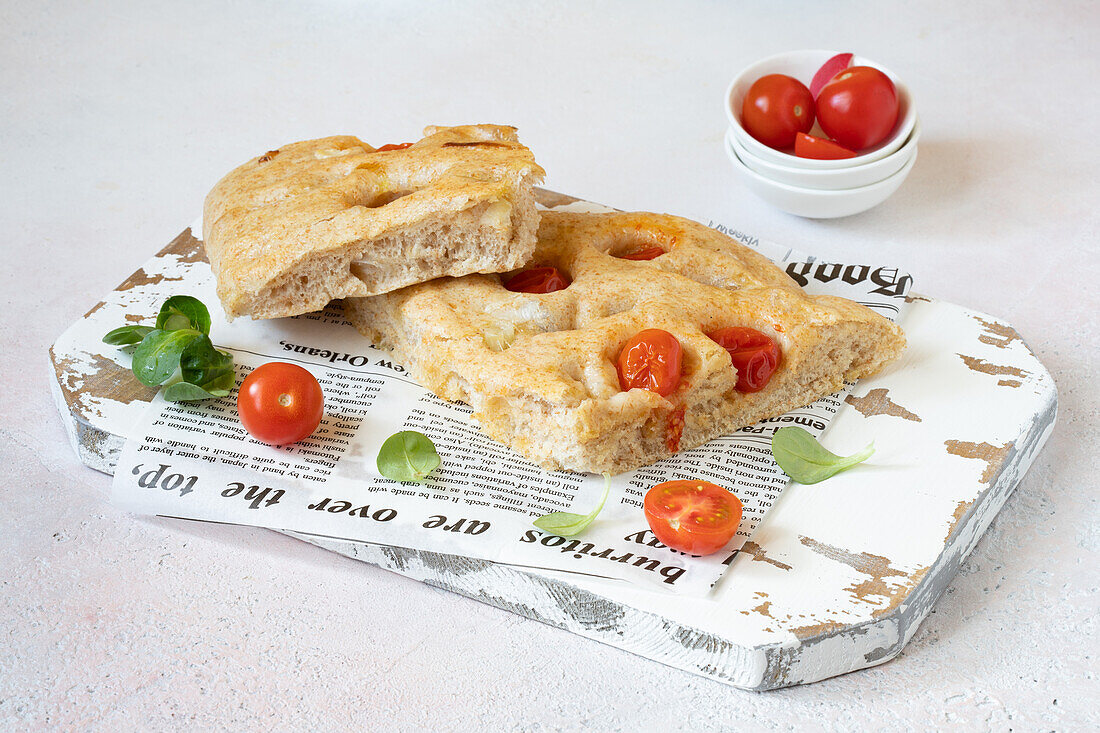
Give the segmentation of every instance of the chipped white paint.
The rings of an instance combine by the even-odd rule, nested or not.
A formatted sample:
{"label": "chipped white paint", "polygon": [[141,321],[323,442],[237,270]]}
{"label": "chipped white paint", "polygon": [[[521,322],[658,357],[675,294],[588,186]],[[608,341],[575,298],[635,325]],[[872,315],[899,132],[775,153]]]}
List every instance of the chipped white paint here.
{"label": "chipped white paint", "polygon": [[[902,324],[911,345],[902,360],[883,374],[858,384],[853,396],[883,395],[910,417],[844,406],[825,435],[826,444],[843,454],[874,440],[878,451],[868,464],[811,488],[794,484],[783,494],[754,535],[755,552],[740,554],[709,599],[670,598],[624,584],[537,575],[481,561],[374,546],[317,542],[323,547],[684,669],[748,689],[767,689],[809,682],[890,660],[901,650],[1024,473],[1054,425],[1056,398],[1051,377],[1006,323],[947,304],[917,298]],[[59,404],[72,421],[69,431],[84,462],[108,472],[143,400],[138,397],[110,398],[115,380],[98,339],[127,315],[152,315],[165,294],[187,291],[214,303],[208,267],[194,257],[170,253],[154,258],[126,288],[106,295],[103,304],[70,328],[54,346]],[[239,321],[222,338],[235,344],[265,337],[265,325]],[[174,242],[173,253],[195,247],[186,234]],[[947,449],[953,445],[1006,447],[991,453],[980,448]],[[1020,384],[1001,384],[1008,372]]]}

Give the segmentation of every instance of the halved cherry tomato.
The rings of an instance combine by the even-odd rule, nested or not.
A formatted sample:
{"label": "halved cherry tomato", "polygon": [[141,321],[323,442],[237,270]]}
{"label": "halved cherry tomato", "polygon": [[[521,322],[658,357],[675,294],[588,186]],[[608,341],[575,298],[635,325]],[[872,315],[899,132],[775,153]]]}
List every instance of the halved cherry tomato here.
{"label": "halved cherry tomato", "polygon": [[842,53],[834,56],[827,60],[818,71],[814,75],[809,86],[809,90],[815,99],[827,82],[843,70],[849,67],[853,57],[853,53]]}
{"label": "halved cherry tomato", "polygon": [[405,143],[397,144],[387,144],[375,149],[374,153],[375,152],[379,152],[406,149],[414,144],[410,142]]}
{"label": "halved cherry tomato", "polygon": [[315,377],[307,370],[297,365],[283,362],[269,362],[253,370],[242,383],[237,398],[238,413],[242,423],[249,433],[259,441],[273,445],[283,445],[299,441],[311,435],[317,428],[323,415],[323,393]]}
{"label": "halved cherry tomato", "polygon": [[644,500],[644,510],[648,524],[659,541],[672,549],[694,555],[707,555],[716,552],[726,545],[737,531],[742,515],[742,503],[731,491],[710,482],[695,480],[676,480],[659,484],[650,489]]}
{"label": "halved cherry tomato", "polygon": [[619,258],[628,260],[641,261],[651,260],[664,254],[666,252],[663,248],[655,246],[635,251],[627,254],[619,255]]}
{"label": "halved cherry tomato", "polygon": [[535,294],[544,294],[566,289],[570,284],[570,280],[554,267],[550,266],[544,266],[523,271],[509,278],[504,284],[505,289],[515,292],[521,292]]}
{"label": "halved cherry tomato", "polygon": [[890,135],[897,121],[899,106],[895,86],[888,76],[877,69],[865,66],[854,66],[840,72],[822,88],[816,100],[818,120],[823,131],[838,143],[852,150],[861,150],[877,144]]}
{"label": "halved cherry tomato", "polygon": [[799,132],[795,141],[795,155],[803,158],[827,160],[852,158],[857,156],[857,153],[842,146],[830,140]]}
{"label": "halved cherry tomato", "polygon": [[760,331],[746,327],[728,327],[711,332],[706,335],[727,350],[738,373],[737,390],[743,392],[755,392],[765,388],[780,362],[781,356],[777,343]]}
{"label": "halved cherry tomato", "polygon": [[753,83],[743,100],[741,115],[741,122],[745,130],[754,138],[764,144],[777,149],[786,148],[792,145],[798,132],[807,132],[812,128],[815,117],[814,99],[805,85],[790,76],[778,74],[771,74],[762,77]]}
{"label": "halved cherry tomato", "polygon": [[618,357],[617,369],[621,390],[627,391],[633,388],[642,388],[666,397],[673,392],[680,383],[682,363],[682,348],[675,336],[666,331],[658,329],[647,329],[640,332],[625,343]]}

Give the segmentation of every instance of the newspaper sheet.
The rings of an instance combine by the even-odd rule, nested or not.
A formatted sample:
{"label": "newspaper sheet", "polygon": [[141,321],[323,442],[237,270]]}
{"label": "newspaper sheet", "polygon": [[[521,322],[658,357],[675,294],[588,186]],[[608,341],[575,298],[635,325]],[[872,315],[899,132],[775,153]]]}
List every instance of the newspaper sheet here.
{"label": "newspaper sheet", "polygon": [[[316,433],[300,443],[276,448],[259,443],[242,428],[236,414],[235,396],[195,403],[167,403],[157,396],[127,441],[114,476],[112,502],[134,513],[273,528],[330,539],[379,544],[480,558],[538,572],[580,574],[642,584],[665,593],[706,595],[789,482],[770,456],[770,436],[780,427],[797,424],[819,437],[842,404],[844,392],[825,397],[814,404],[740,430],[647,467],[612,477],[608,502],[597,520],[581,536],[565,539],[532,526],[533,519],[555,510],[586,514],[597,504],[604,487],[604,476],[542,469],[480,432],[467,406],[445,402],[413,381],[400,363],[365,340],[346,322],[338,305],[317,313],[273,321],[224,321],[208,266],[199,263],[181,282],[170,282],[164,294],[193,294],[211,307],[213,340],[234,355],[238,384],[253,369],[273,359],[300,364],[316,376],[325,393],[325,415]],[[745,505],[738,535],[723,552],[705,557],[686,556],[659,543],[648,528],[641,506],[647,489],[661,481],[696,477],[730,487]],[[894,268],[820,263],[803,253],[762,241],[713,221],[709,224],[772,258],[811,293],[841,295],[865,304],[892,319],[899,318],[911,280]],[[400,430],[418,430],[433,440],[443,464],[422,483],[401,483],[382,477],[375,466],[380,445],[387,437]]]}

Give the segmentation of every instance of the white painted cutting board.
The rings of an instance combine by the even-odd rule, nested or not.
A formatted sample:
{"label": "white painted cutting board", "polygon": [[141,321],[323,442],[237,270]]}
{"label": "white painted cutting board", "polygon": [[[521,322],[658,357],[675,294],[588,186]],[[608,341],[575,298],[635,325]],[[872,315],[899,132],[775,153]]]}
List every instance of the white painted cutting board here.
{"label": "white painted cutting board", "polygon": [[[662,662],[748,689],[769,689],[810,682],[888,661],[900,652],[1031,464],[1054,426],[1057,402],[1053,380],[1012,327],[1001,320],[916,295],[901,322],[910,344],[903,358],[883,374],[860,382],[825,434],[826,443],[838,453],[852,452],[873,439],[878,450],[869,463],[814,486],[791,485],[781,496],[708,599],[679,598],[609,581],[551,578],[480,560],[374,545],[308,540],[325,548]],[[207,269],[201,245],[188,229],[66,331],[51,349],[55,395],[77,454],[91,468],[112,473],[125,435],[136,423],[153,393],[115,363],[99,338],[118,323],[96,314],[106,304],[127,304],[135,294],[156,294],[161,283],[185,281]],[[539,200],[550,207],[576,200],[544,190]],[[156,314],[130,312],[135,323]]]}

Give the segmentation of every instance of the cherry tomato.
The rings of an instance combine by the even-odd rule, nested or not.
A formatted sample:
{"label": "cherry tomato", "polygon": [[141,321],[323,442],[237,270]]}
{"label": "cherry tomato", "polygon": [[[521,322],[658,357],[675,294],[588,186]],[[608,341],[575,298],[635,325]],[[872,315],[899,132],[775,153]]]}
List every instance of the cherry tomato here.
{"label": "cherry tomato", "polygon": [[628,260],[639,261],[645,261],[654,259],[664,254],[664,249],[655,246],[638,250],[627,254],[619,255],[619,258]]}
{"label": "cherry tomato", "polygon": [[765,334],[755,329],[744,327],[728,327],[710,333],[706,335],[727,350],[738,373],[737,390],[741,392],[755,392],[765,388],[780,362],[781,356],[778,345]]}
{"label": "cherry tomato", "polygon": [[675,336],[666,331],[658,329],[647,329],[640,332],[626,342],[619,355],[617,365],[620,387],[624,392],[634,388],[642,388],[666,397],[675,390],[680,382],[682,362],[682,348]]}
{"label": "cherry tomato", "polygon": [[792,145],[798,132],[807,132],[812,128],[815,117],[814,100],[807,87],[794,78],[779,74],[772,74],[759,78],[749,89],[742,104],[741,121],[744,128],[752,137],[764,144],[777,149],[786,148]]}
{"label": "cherry tomato", "polygon": [[852,150],[860,150],[873,146],[887,138],[893,130],[897,120],[899,109],[895,85],[883,72],[868,66],[854,66],[840,72],[823,87],[817,98],[817,117],[823,131],[841,145]]}
{"label": "cherry tomato", "polygon": [[405,143],[397,144],[387,144],[375,149],[374,153],[375,152],[380,152],[405,149],[414,144],[410,142]]}
{"label": "cherry tomato", "polygon": [[544,294],[566,289],[570,284],[570,280],[554,267],[550,266],[538,267],[523,271],[509,278],[504,284],[505,289],[515,292],[521,292],[535,294]]}
{"label": "cherry tomato", "polygon": [[708,555],[716,552],[726,545],[737,531],[742,515],[742,503],[732,492],[711,482],[695,480],[675,480],[659,484],[650,489],[644,500],[644,509],[648,524],[659,541],[672,549],[694,555]]}
{"label": "cherry tomato", "polygon": [[269,445],[283,445],[296,442],[310,436],[318,426],[323,414],[323,393],[315,377],[307,370],[297,365],[283,362],[269,362],[253,370],[244,380],[239,390],[237,402],[239,416],[243,425],[254,438]]}
{"label": "cherry tomato", "polygon": [[805,133],[798,133],[795,142],[795,155],[799,157],[824,160],[843,159],[856,157],[857,153],[827,139],[813,136]]}

